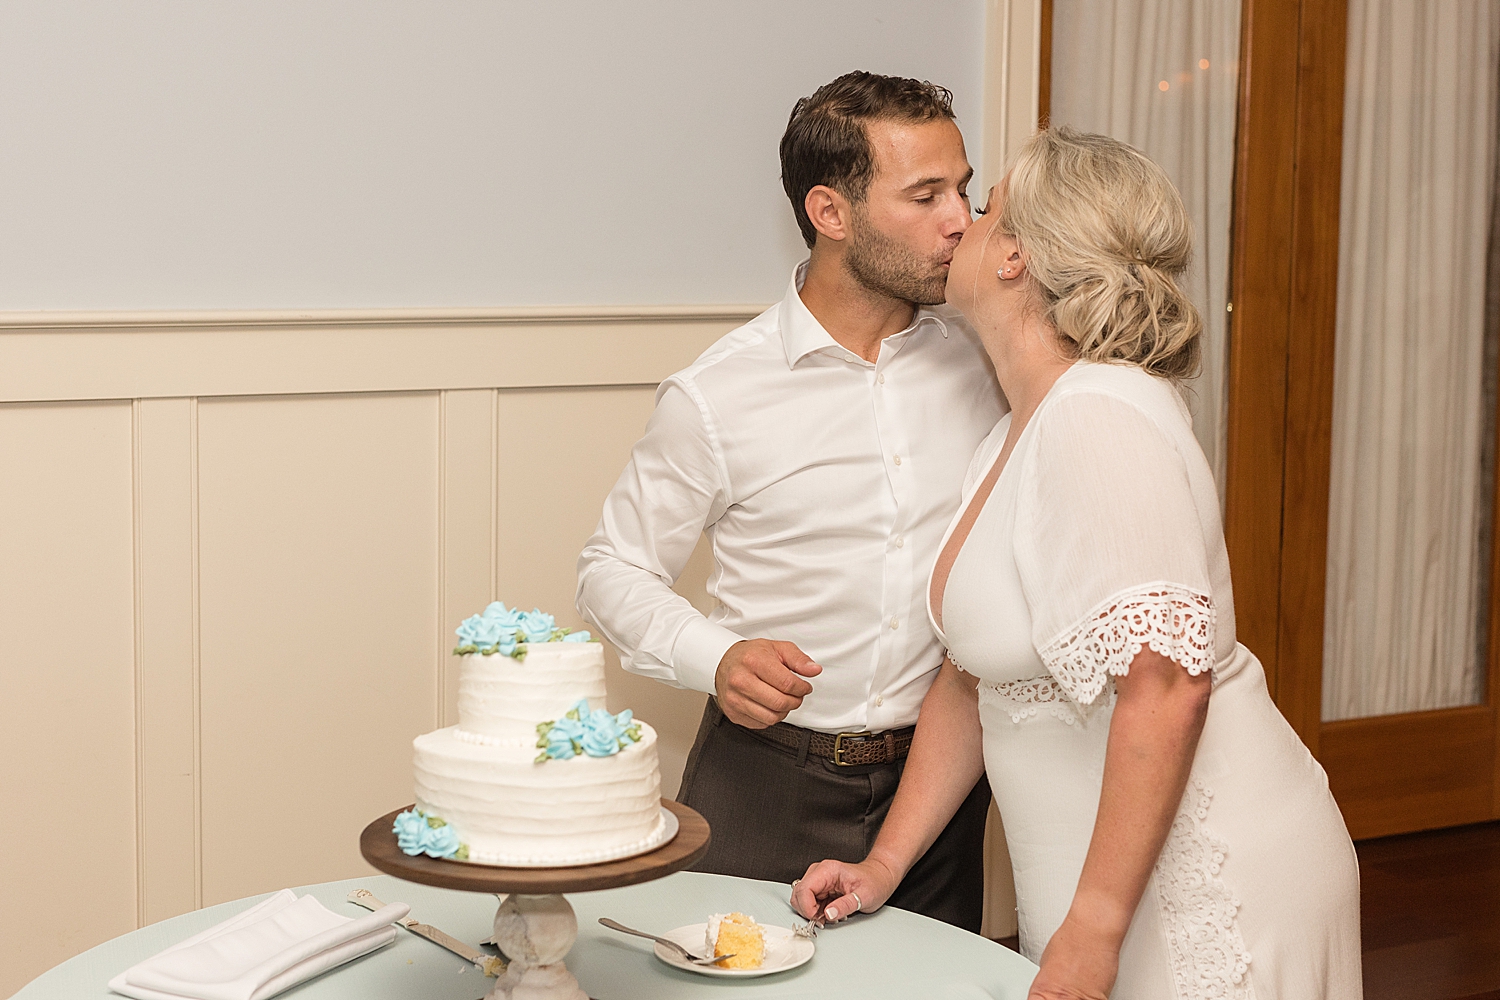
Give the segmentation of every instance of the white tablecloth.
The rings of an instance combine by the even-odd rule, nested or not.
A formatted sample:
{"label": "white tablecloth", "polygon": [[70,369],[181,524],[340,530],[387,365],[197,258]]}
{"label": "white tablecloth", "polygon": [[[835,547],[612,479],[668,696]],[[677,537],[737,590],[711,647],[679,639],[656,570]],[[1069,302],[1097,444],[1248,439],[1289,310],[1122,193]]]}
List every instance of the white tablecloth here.
{"label": "white tablecloth", "polygon": [[[652,943],[606,930],[596,920],[607,915],[627,925],[657,932],[701,921],[711,912],[743,911],[764,923],[793,925],[787,885],[686,872],[647,884],[568,896],[579,918],[579,939],[566,961],[586,992],[596,1000],[680,1000],[722,997],[737,1000],[823,1000],[846,996],[869,1000],[1023,1000],[1036,966],[1004,947],[925,917],[889,908],[823,930],[814,959],[797,970],[754,979],[709,978],[671,968],[651,955]],[[479,1000],[494,982],[454,955],[403,930],[395,944],[282,994],[292,1000]],[[101,1000],[112,996],[105,983],[121,970],[244,909],[265,897],[255,897],[206,908],[153,924],[84,952],[36,979],[17,994],[13,1000]],[[350,890],[364,886],[385,902],[409,902],[412,916],[475,945],[489,935],[496,904],[494,896],[437,889],[382,875],[301,887],[335,912],[355,916],[365,912],[344,900]]]}

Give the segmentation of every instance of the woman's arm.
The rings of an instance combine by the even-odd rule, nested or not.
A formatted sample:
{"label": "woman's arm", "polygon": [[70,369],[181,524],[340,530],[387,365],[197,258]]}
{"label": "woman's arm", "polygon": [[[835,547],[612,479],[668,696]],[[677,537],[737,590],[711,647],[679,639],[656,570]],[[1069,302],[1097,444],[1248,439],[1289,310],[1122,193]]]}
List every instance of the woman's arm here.
{"label": "woman's arm", "polygon": [[1211,686],[1210,674],[1190,675],[1182,666],[1148,648],[1136,656],[1127,675],[1116,678],[1117,700],[1110,723],[1099,808],[1090,845],[1070,910],[1041,957],[1041,969],[1028,996],[1035,999],[1107,997],[1117,973],[1119,950],[1180,805],[1207,712]]}
{"label": "woman's arm", "polygon": [[977,705],[975,678],[960,671],[945,657],[935,681],[923,701],[913,741],[895,799],[869,856],[859,865],[828,860],[812,865],[794,888],[792,904],[805,918],[841,919],[860,909],[870,913],[884,904],[910,868],[934,842],[983,773],[982,738]]}

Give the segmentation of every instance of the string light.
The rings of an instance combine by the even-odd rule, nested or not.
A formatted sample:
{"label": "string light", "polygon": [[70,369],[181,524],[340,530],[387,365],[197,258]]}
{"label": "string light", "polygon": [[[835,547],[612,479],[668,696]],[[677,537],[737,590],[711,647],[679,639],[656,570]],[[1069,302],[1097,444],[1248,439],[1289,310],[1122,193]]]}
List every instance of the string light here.
{"label": "string light", "polygon": [[1205,70],[1210,68],[1210,62],[1207,58],[1199,59],[1199,68]]}
{"label": "string light", "polygon": [[1161,80],[1158,84],[1158,89],[1163,92],[1169,91],[1169,83],[1165,80]]}

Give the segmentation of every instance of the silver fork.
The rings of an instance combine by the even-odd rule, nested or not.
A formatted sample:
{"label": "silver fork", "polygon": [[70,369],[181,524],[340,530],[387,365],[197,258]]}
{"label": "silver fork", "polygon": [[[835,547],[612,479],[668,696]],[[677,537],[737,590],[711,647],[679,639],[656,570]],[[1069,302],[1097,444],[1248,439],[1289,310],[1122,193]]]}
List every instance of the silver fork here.
{"label": "silver fork", "polygon": [[698,957],[694,955],[681,945],[669,939],[631,928],[609,918],[599,918],[599,923],[607,928],[624,933],[648,939],[661,944],[681,955],[688,962],[698,965],[710,965],[723,960],[734,957],[734,954],[719,956]]}

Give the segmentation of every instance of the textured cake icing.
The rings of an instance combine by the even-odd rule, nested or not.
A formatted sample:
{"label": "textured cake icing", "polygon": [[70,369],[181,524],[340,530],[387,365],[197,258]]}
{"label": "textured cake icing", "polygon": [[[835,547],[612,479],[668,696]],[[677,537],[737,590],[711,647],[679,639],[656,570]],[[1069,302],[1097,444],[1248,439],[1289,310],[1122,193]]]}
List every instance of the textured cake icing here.
{"label": "textured cake icing", "polygon": [[521,866],[585,864],[624,856],[656,846],[665,833],[660,804],[660,779],[655,731],[626,712],[614,717],[603,711],[605,690],[602,646],[560,635],[550,640],[514,644],[504,653],[470,641],[462,646],[459,674],[459,725],[418,736],[414,742],[415,809],[432,823],[453,828],[442,842],[462,844],[456,855],[475,862]]}
{"label": "textured cake icing", "polygon": [[602,650],[598,643],[558,643],[532,645],[526,659],[519,662],[508,656],[469,654],[462,657],[459,681],[457,738],[473,742],[502,743],[535,748],[538,722],[559,718],[580,699],[587,699],[591,708],[604,708],[605,692]]}

